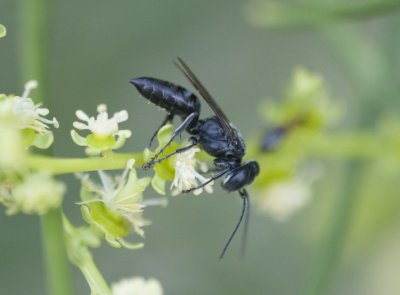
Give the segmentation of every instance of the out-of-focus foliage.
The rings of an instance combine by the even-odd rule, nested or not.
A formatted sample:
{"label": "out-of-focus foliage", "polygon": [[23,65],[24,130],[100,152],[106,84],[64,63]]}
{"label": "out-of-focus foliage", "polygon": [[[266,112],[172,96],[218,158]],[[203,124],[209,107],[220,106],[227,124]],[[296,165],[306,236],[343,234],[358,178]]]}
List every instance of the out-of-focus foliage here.
{"label": "out-of-focus foliage", "polygon": [[2,25],[0,23],[0,38],[4,37],[6,34],[6,28]]}
{"label": "out-of-focus foliage", "polygon": [[[326,89],[321,79],[318,75],[309,73],[303,69],[298,69],[294,72],[293,81],[283,99],[274,103],[268,101],[260,108],[265,124],[267,130],[265,136],[259,135],[250,142],[249,147],[249,156],[256,158],[262,168],[259,175],[256,179],[254,184],[255,188],[262,188],[277,180],[281,180],[292,178],[295,174],[299,172],[300,165],[308,158],[311,150],[315,149],[314,142],[319,135],[327,132],[327,126],[337,119],[340,112],[337,103],[336,104],[328,97]],[[278,143],[274,150],[263,150],[263,141],[270,140],[269,136],[273,136],[275,141]],[[274,135],[274,130],[281,127],[287,128],[284,132]],[[326,140],[330,140],[327,136]]]}

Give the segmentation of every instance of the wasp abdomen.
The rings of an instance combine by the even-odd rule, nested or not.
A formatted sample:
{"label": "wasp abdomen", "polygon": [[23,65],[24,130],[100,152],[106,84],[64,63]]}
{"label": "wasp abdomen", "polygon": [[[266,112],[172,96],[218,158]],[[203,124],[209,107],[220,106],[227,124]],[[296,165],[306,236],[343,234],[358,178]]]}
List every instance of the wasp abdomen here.
{"label": "wasp abdomen", "polygon": [[130,81],[144,97],[156,105],[173,114],[185,117],[194,112],[199,113],[200,111],[200,104],[197,97],[193,93],[186,89],[170,82],[154,78],[144,77],[137,78]]}

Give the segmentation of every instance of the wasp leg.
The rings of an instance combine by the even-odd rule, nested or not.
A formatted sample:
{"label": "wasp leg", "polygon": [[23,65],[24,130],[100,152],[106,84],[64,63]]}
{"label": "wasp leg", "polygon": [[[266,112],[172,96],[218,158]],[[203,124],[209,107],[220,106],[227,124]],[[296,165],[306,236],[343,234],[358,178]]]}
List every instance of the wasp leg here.
{"label": "wasp leg", "polygon": [[244,258],[246,252],[247,238],[249,229],[250,213],[251,209],[247,191],[244,189],[241,191],[239,191],[240,196],[243,198],[247,198],[247,208],[244,221],[244,226],[242,239],[241,248],[241,258]]}
{"label": "wasp leg", "polygon": [[[219,260],[223,258],[230,244],[237,232],[241,224],[244,217],[245,217],[245,223],[247,223],[248,221],[248,213],[247,213],[249,209],[249,200],[248,195],[246,190],[241,190],[243,191],[239,191],[241,197],[243,201],[242,211],[238,221],[233,231],[229,237],[219,257]],[[245,229],[245,234],[247,234],[247,225],[245,224],[246,228]]]}
{"label": "wasp leg", "polygon": [[178,149],[171,153],[165,156],[154,161],[153,160],[153,164],[155,164],[167,159],[176,154],[184,152],[192,148],[197,145],[198,141],[197,139],[193,138],[192,138],[188,145],[182,148]]}
{"label": "wasp leg", "polygon": [[172,113],[168,114],[162,122],[160,126],[158,128],[154,133],[151,138],[149,143],[148,146],[150,148],[152,144],[160,129],[168,123],[172,122],[174,117],[174,114],[170,114]]}
{"label": "wasp leg", "polygon": [[176,137],[177,136],[181,133],[195,120],[199,117],[199,113],[194,112],[187,117],[185,119],[181,124],[181,125],[176,128],[168,142],[155,154],[151,160],[142,166],[142,168],[147,169],[151,168],[154,164],[156,160],[172,142]]}
{"label": "wasp leg", "polygon": [[208,180],[200,185],[196,187],[190,188],[192,189],[182,191],[182,193],[188,193],[200,188],[202,188],[204,187],[213,181],[221,177],[229,171],[231,169],[226,169],[224,170],[219,172],[215,174]]}

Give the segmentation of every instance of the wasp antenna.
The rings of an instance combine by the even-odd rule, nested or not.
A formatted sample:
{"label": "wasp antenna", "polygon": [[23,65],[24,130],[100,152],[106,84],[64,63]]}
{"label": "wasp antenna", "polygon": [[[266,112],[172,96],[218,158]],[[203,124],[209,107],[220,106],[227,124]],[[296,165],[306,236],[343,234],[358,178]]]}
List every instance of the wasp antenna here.
{"label": "wasp antenna", "polygon": [[243,203],[241,214],[239,219],[233,231],[229,237],[228,240],[223,248],[223,249],[219,257],[219,259],[222,259],[224,256],[230,244],[237,232],[240,226],[248,208],[248,195],[246,191],[244,189],[243,192],[239,192],[241,197],[242,197]]}

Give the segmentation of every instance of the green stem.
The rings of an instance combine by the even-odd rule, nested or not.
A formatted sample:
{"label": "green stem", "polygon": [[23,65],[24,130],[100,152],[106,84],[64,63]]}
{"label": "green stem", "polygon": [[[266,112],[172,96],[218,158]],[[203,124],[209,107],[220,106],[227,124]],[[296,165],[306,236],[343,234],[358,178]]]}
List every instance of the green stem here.
{"label": "green stem", "polygon": [[[40,86],[36,92],[37,101],[44,102],[47,93],[48,81],[47,76],[48,67],[47,62],[49,54],[48,55],[49,30],[51,27],[49,23],[51,0],[20,0],[20,40],[21,78],[24,83],[31,79],[39,80]],[[48,294],[63,295],[68,295],[73,294],[69,265],[66,255],[63,233],[61,208],[45,213],[41,218],[42,238],[44,246],[44,256],[46,263]]]}
{"label": "green stem", "polygon": [[250,4],[248,11],[248,18],[251,23],[258,26],[283,27],[315,26],[342,21],[350,21],[375,17],[384,14],[396,12],[400,7],[400,1],[396,0],[378,0],[367,3],[337,3],[333,4],[319,3],[284,3],[277,1],[256,1]]}
{"label": "green stem", "polygon": [[92,158],[57,158],[39,155],[28,155],[28,168],[35,170],[44,170],[56,175],[62,174],[101,170],[125,169],[128,159],[136,159],[135,167],[141,166],[144,163],[142,155],[138,153],[134,153],[130,154],[114,154],[111,156],[102,158],[98,157]]}
{"label": "green stem", "polygon": [[88,259],[86,259],[84,263],[81,265],[79,265],[79,267],[91,289],[91,294],[96,295],[106,295],[111,294],[111,292],[106,282],[96,266],[92,258]]}
{"label": "green stem", "polygon": [[[363,112],[352,114],[355,123],[359,126],[369,127],[383,106],[374,104],[377,100],[376,98],[382,96],[382,82],[379,78],[374,76],[375,72],[381,73],[385,73],[385,77],[392,75],[385,66],[379,53],[376,49],[371,47],[369,43],[362,38],[359,33],[351,30],[341,30],[338,28],[328,28],[321,31],[326,40],[331,44],[331,48],[340,58],[344,62],[345,72],[353,85],[359,99],[359,104],[353,108],[361,110]],[[329,282],[333,275],[340,257],[346,244],[347,233],[351,225],[354,211],[353,209],[360,200],[356,198],[362,172],[365,166],[361,160],[348,165],[344,173],[344,177],[342,187],[343,192],[338,197],[337,204],[333,211],[334,215],[326,241],[322,248],[320,259],[316,263],[311,274],[303,294],[311,295],[318,294],[326,294],[326,290]],[[365,56],[360,54],[360,49],[368,53],[368,60],[369,64],[378,66],[367,70],[373,73],[373,76],[365,75],[365,70],[362,65],[365,63]],[[346,40],[344,48],[334,44],[339,44],[341,40]],[[375,146],[380,141],[378,137],[375,143],[370,142]],[[375,150],[379,153],[379,147]],[[360,99],[364,99],[361,104]]]}
{"label": "green stem", "polygon": [[307,153],[309,155],[313,157],[332,158],[356,159],[371,160],[381,157],[385,147],[382,147],[382,143],[376,134],[372,132],[368,133],[360,133],[348,133],[326,134],[320,134],[304,144],[304,149]]}
{"label": "green stem", "polygon": [[48,294],[66,295],[70,295],[74,293],[70,284],[71,280],[64,244],[64,237],[62,229],[62,217],[61,208],[49,212],[41,217],[42,238],[44,246],[44,254],[46,262],[48,290]]}
{"label": "green stem", "polygon": [[47,92],[48,80],[47,69],[49,33],[50,28],[49,21],[51,0],[20,0],[20,22],[21,26],[20,33],[20,46],[22,83],[25,83],[29,80],[34,79],[40,82],[39,88],[35,92],[37,98],[43,103],[45,98],[45,93]]}
{"label": "green stem", "polygon": [[332,220],[327,234],[327,238],[321,248],[320,258],[315,265],[304,290],[302,294],[309,295],[322,294],[326,294],[326,289],[330,279],[333,275],[346,242],[347,235],[352,218],[353,209],[355,205],[360,175],[363,167],[362,163],[353,161],[347,164],[342,170],[339,176],[341,181],[340,184],[342,191],[335,192],[335,196],[339,197],[336,207],[333,212]]}

